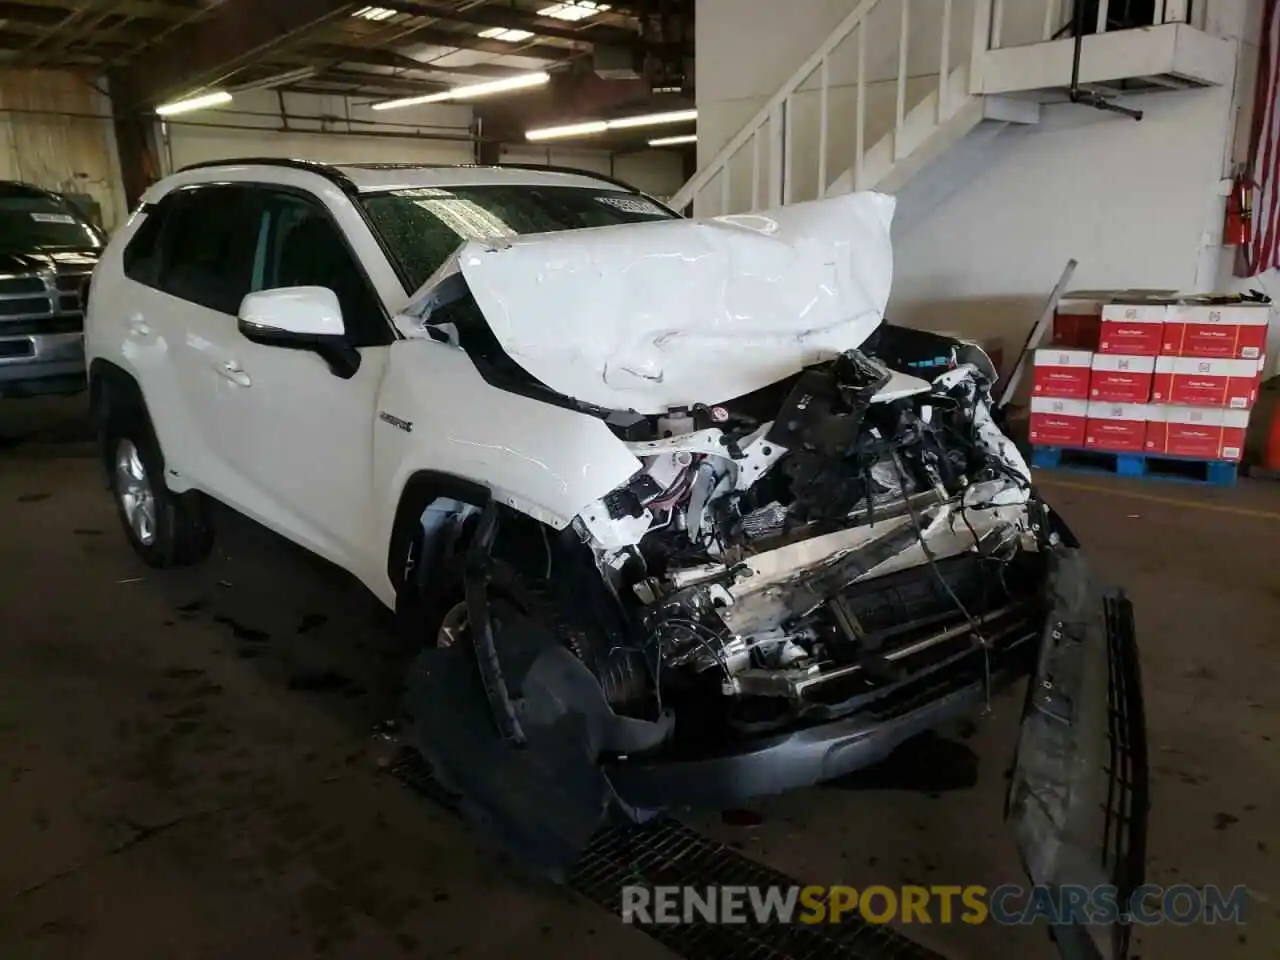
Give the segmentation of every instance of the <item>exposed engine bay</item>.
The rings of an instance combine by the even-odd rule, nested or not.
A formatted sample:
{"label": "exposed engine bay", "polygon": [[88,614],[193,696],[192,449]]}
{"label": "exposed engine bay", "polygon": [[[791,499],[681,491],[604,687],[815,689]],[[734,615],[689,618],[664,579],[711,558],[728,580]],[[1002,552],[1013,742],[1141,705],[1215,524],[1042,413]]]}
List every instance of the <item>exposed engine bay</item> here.
{"label": "exposed engine bay", "polygon": [[[644,468],[627,483],[587,508],[575,522],[610,590],[635,622],[658,701],[688,690],[696,700],[711,691],[739,703],[739,719],[749,728],[815,714],[831,715],[854,690],[900,677],[946,645],[990,645],[1004,633],[1024,627],[1043,582],[1039,527],[1027,464],[991,419],[991,365],[980,349],[948,339],[886,326],[866,349],[853,349],[765,390],[723,405],[680,408],[614,425]],[[942,370],[930,380],[894,368],[876,353],[917,370]]]}

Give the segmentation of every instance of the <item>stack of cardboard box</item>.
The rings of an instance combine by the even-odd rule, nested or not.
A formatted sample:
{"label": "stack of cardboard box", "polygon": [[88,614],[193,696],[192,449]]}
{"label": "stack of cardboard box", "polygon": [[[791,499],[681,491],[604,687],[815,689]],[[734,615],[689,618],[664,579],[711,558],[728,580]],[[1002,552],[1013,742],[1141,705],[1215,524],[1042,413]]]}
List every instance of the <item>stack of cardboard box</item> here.
{"label": "stack of cardboard box", "polygon": [[1270,305],[1210,297],[1098,297],[1063,301],[1055,318],[1054,345],[1035,351],[1031,407],[1031,442],[1036,445],[1235,461],[1241,458],[1244,434],[1261,381]]}

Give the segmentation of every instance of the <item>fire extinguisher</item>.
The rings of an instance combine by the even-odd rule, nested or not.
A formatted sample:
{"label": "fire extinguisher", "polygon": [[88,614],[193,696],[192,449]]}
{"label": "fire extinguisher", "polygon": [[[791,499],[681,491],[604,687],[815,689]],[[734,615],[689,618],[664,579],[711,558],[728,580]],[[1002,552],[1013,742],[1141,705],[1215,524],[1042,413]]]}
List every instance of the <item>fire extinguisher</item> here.
{"label": "fire extinguisher", "polygon": [[1251,230],[1253,184],[1245,174],[1238,174],[1233,177],[1231,189],[1227,199],[1223,237],[1223,246],[1242,246],[1247,245]]}

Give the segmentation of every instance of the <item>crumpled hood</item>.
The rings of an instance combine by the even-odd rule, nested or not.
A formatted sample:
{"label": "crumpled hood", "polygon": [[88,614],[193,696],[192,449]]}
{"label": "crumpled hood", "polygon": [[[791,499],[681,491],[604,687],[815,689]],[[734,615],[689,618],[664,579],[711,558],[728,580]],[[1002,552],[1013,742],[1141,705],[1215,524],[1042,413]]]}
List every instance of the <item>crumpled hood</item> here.
{"label": "crumpled hood", "polygon": [[705,219],[662,221],[468,243],[459,250],[458,265],[503,350],[529,373],[557,392],[600,407],[658,414],[674,406],[725,401],[777,381],[864,342],[882,321],[892,282],[890,227],[895,200],[883,194],[859,193],[762,212]]}

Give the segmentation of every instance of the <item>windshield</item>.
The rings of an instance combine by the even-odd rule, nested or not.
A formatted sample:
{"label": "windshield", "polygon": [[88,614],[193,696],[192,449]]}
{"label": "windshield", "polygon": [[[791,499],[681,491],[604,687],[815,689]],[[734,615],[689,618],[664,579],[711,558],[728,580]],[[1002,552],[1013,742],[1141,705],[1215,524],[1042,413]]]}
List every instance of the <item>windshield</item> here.
{"label": "windshield", "polygon": [[676,216],[649,198],[608,188],[552,187],[511,184],[437,188],[416,188],[366,195],[360,198],[370,220],[401,273],[410,292],[421,286],[454,253],[462,241],[670,219]]}
{"label": "windshield", "polygon": [[28,250],[98,248],[101,244],[98,235],[70,206],[49,195],[25,191],[21,193],[0,192],[0,248],[17,251]]}

